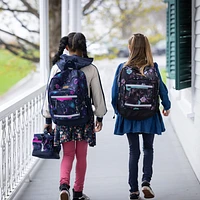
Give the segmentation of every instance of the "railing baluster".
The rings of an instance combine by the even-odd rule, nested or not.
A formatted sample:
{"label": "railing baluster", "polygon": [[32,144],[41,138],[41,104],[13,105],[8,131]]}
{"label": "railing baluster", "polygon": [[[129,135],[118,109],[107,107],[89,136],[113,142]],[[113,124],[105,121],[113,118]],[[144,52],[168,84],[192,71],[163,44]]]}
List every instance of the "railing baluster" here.
{"label": "railing baluster", "polygon": [[2,200],[3,198],[3,191],[4,193],[3,186],[3,159],[2,161],[3,153],[3,136],[2,132],[3,128],[2,125],[2,121],[0,121],[0,199]]}
{"label": "railing baluster", "polygon": [[12,103],[8,104],[8,103],[4,106],[0,106],[0,200],[6,200],[11,198],[18,189],[21,184],[22,184],[24,179],[29,177],[29,173],[34,166],[38,159],[32,157],[32,142],[33,134],[37,132],[41,132],[43,128],[43,124],[44,120],[40,112],[42,107],[43,101],[45,86],[41,86],[33,91],[28,93],[27,96],[17,99]]}
{"label": "railing baluster", "polygon": [[2,170],[3,186],[2,184],[4,197],[5,199],[7,189],[6,180],[7,177],[5,176],[7,175],[6,172],[6,163],[7,165],[6,158],[6,132],[5,134],[6,130],[5,131],[6,127],[6,117],[3,121],[2,119]]}

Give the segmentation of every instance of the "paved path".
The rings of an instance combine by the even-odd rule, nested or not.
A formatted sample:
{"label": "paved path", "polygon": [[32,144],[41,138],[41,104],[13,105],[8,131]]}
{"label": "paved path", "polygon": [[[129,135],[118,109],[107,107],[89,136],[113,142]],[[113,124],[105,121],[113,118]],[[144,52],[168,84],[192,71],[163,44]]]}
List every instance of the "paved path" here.
{"label": "paved path", "polygon": [[[102,131],[97,134],[97,146],[93,148],[89,148],[88,157],[88,166],[84,192],[91,197],[91,200],[124,200],[128,199],[129,189],[127,182],[128,168],[128,145],[126,136],[113,136],[114,121],[112,117],[113,113],[110,103],[110,91],[115,69],[121,60],[115,60],[113,61],[105,60],[100,62],[96,62],[101,74],[103,85],[105,91],[108,108],[108,112],[104,119],[104,126]],[[155,200],[200,200],[200,185],[188,161],[172,127],[169,118],[165,118],[165,122],[167,130],[162,136],[156,136],[155,141],[154,172],[152,182],[152,186],[156,195]],[[58,188],[59,184],[59,170],[60,160],[44,160],[39,167],[36,174],[32,177],[31,182],[26,182],[20,193],[16,196],[15,200],[58,200],[59,194]],[[73,188],[74,173],[73,169],[71,183]],[[139,171],[139,180],[141,180],[141,170]],[[141,158],[140,165],[141,166],[142,159]]]}
{"label": "paved path", "polygon": [[[88,166],[84,192],[90,196],[91,200],[124,200],[128,199],[129,189],[127,182],[128,168],[128,146],[126,136],[113,136],[113,127],[114,121],[112,118],[112,111],[109,111],[104,120],[104,127],[102,132],[98,133],[97,138],[98,142],[96,147],[93,148],[89,148],[88,159]],[[156,195],[155,200],[199,200],[200,194],[200,186],[192,169],[174,132],[172,127],[171,127],[169,119],[165,119],[167,130],[162,136],[157,136],[155,140],[155,150],[154,173],[152,182],[152,186]],[[21,193],[15,200],[58,200],[59,193],[58,189],[59,181],[59,168],[60,160],[45,160],[40,167],[37,174],[32,178],[32,182],[27,182]],[[72,173],[72,179],[71,183],[73,184],[74,176],[74,170]],[[141,169],[140,171],[139,180],[141,179]]]}

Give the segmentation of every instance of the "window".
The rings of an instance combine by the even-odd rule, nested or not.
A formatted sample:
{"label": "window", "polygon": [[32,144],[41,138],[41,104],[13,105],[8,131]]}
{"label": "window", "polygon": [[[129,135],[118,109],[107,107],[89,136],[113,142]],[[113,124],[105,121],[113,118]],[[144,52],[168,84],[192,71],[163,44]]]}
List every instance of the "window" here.
{"label": "window", "polygon": [[168,74],[170,79],[175,79],[175,89],[180,90],[186,88],[191,87],[191,54],[192,54],[191,50],[192,46],[191,47],[192,41],[192,19],[191,15],[192,5],[192,0],[165,0],[166,3],[168,3],[167,14],[167,68]]}

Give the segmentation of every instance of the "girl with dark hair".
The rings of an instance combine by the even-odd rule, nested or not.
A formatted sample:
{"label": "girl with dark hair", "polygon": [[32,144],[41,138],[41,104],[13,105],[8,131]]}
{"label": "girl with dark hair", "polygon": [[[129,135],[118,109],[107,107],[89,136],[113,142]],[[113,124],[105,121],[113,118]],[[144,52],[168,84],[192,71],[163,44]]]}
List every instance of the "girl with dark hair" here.
{"label": "girl with dark hair", "polygon": [[158,81],[159,91],[159,95],[163,108],[162,112],[164,116],[169,116],[171,104],[168,95],[168,91],[166,87],[161,78],[157,63],[153,63],[153,59],[149,42],[146,36],[142,34],[138,33],[132,35],[128,42],[129,53],[129,57],[127,63],[121,63],[118,67],[116,71],[112,88],[112,105],[114,109],[117,116],[114,133],[116,135],[122,135],[126,134],[128,139],[129,147],[129,176],[130,196],[130,200],[135,199],[139,199],[138,174],[138,165],[140,154],[140,148],[139,135],[142,135],[143,141],[143,153],[144,151],[143,163],[142,190],[145,198],[152,198],[155,196],[150,184],[153,172],[153,153],[154,151],[153,146],[154,138],[155,134],[159,135],[166,130],[165,129],[162,117],[159,110],[153,116],[146,119],[139,120],[133,120],[127,119],[121,116],[118,111],[117,107],[119,78],[122,68],[129,67],[129,71],[132,71],[133,68],[139,71],[143,77],[145,76],[144,71],[145,67],[154,67],[158,75],[159,83]]}
{"label": "girl with dark hair", "polygon": [[[87,52],[86,39],[82,33],[77,33],[73,32],[68,34],[68,36],[61,38],[58,52],[56,54],[53,59],[53,66],[51,70],[50,76],[50,80],[56,73],[60,72],[60,68],[57,66],[64,66],[68,61],[73,62],[76,67],[77,68],[84,72],[87,80],[88,92],[89,95],[92,100],[94,107],[94,114],[96,117],[96,122],[94,122],[94,116],[92,116],[90,121],[88,124],[77,126],[64,126],[56,125],[55,132],[56,130],[56,135],[59,135],[59,141],[55,140],[55,144],[62,143],[63,149],[63,156],[60,169],[60,200],[70,200],[70,175],[73,163],[75,156],[77,161],[75,171],[76,171],[75,182],[73,186],[73,200],[78,200],[80,199],[85,200],[90,198],[83,194],[84,183],[86,171],[87,161],[87,152],[88,146],[96,146],[96,141],[95,132],[101,131],[103,125],[102,123],[103,117],[107,111],[105,102],[104,95],[99,74],[97,68],[92,64],[93,60],[92,58],[88,58]],[[48,130],[52,130],[52,123],[51,116],[49,112],[49,107],[47,97],[43,108],[43,114],[46,119],[46,123],[45,128],[48,128]],[[66,49],[69,53],[69,55],[63,54],[63,51]]]}

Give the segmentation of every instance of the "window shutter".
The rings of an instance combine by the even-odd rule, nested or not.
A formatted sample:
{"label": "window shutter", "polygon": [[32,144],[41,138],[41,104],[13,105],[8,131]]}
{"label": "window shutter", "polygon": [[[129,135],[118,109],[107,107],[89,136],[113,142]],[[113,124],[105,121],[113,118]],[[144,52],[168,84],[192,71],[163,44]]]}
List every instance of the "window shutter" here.
{"label": "window shutter", "polygon": [[166,56],[167,64],[167,69],[168,75],[170,79],[175,79],[175,73],[176,61],[175,40],[176,26],[175,9],[175,0],[165,0],[167,1],[164,1],[168,3],[167,16],[167,46]]}
{"label": "window shutter", "polygon": [[177,1],[176,10],[177,15],[176,20],[177,20],[176,41],[176,70],[176,75],[175,88],[179,90],[182,89],[186,88],[191,87],[191,42],[192,37],[191,16],[192,4],[191,0],[187,0],[181,1],[183,0],[179,0]]}
{"label": "window shutter", "polygon": [[168,74],[170,79],[175,79],[175,89],[179,90],[184,88],[191,87],[191,8],[191,4],[192,4],[191,0],[165,0],[166,3],[168,3],[167,16],[167,68]]}

